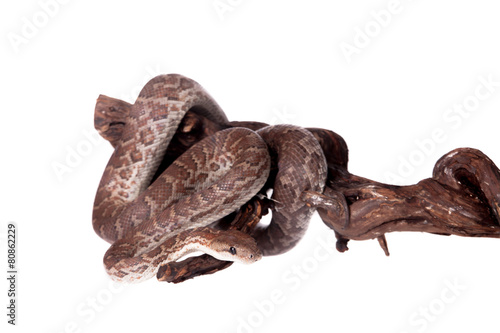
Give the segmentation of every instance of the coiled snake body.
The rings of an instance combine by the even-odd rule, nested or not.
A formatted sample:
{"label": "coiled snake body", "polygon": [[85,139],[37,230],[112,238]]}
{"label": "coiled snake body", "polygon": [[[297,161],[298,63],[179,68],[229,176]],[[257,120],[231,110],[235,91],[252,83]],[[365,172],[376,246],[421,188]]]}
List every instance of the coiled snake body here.
{"label": "coiled snake body", "polygon": [[[104,258],[105,269],[113,279],[126,282],[137,282],[149,278],[155,274],[159,266],[192,251],[202,251],[223,260],[251,263],[266,255],[282,253],[294,246],[304,233],[313,210],[299,199],[303,190],[322,191],[326,178],[326,162],[321,148],[310,132],[296,126],[284,125],[263,128],[257,132],[244,128],[231,128],[220,131],[196,144],[178,158],[151,184],[152,179],[178,126],[187,111],[191,110],[221,124],[227,123],[227,118],[217,104],[197,83],[180,75],[163,75],[154,78],[145,85],[125,122],[110,125],[123,126],[120,140],[113,142],[115,150],[107,165],[98,188],[93,209],[93,227],[98,235],[112,244]],[[261,190],[270,176],[271,160],[269,151],[273,152],[275,174],[273,198],[277,203],[271,224],[256,234],[256,240],[247,234],[234,230],[222,231],[207,227],[216,220],[236,210]]]}
{"label": "coiled snake body", "polygon": [[[162,75],[153,79],[145,85],[134,105],[105,97],[98,100],[94,122],[99,133],[112,144],[115,150],[103,174],[96,196],[93,211],[93,227],[98,235],[112,244],[104,256],[105,270],[115,281],[138,282],[152,277],[163,264],[160,280],[176,282],[227,267],[227,263],[216,262],[208,256],[177,264],[173,262],[191,251],[202,251],[222,261],[255,262],[265,255],[276,255],[287,251],[297,244],[304,234],[312,214],[317,208],[324,223],[336,233],[338,251],[345,252],[350,239],[376,239],[389,256],[385,233],[397,231],[422,231],[450,235],[500,238],[500,169],[485,155],[476,149],[460,148],[445,155],[436,164],[432,178],[425,179],[414,185],[400,186],[379,183],[352,174],[347,170],[348,152],[346,143],[340,136],[328,130],[313,128],[306,129],[290,125],[269,125],[255,122],[229,122],[217,103],[194,81],[179,75]],[[224,230],[224,217],[235,211],[243,212],[257,202],[266,202],[259,207],[272,207],[273,216],[269,226],[249,224],[250,231]],[[165,274],[168,266],[192,267],[192,271],[178,270],[180,274]],[[250,214],[250,222],[258,221],[263,213],[261,208],[255,216]],[[270,201],[265,198],[269,189],[274,190]]]}

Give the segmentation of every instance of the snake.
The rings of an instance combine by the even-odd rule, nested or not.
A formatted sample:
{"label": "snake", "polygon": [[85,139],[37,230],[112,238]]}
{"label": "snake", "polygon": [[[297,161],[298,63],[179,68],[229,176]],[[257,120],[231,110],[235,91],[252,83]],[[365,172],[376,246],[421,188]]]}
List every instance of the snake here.
{"label": "snake", "polygon": [[272,158],[273,169],[275,170],[275,176],[271,179],[273,192],[271,198],[275,203],[272,213],[272,219],[269,226],[256,231],[256,240],[259,248],[265,256],[282,254],[295,247],[305,234],[312,216],[317,209],[306,204],[301,198],[302,192],[311,191],[323,192],[327,177],[327,168],[326,159],[322,148],[311,132],[306,129],[297,126],[285,124],[281,124],[262,128],[256,131],[268,145]]}
{"label": "snake", "polygon": [[[119,139],[112,142],[114,150],[101,178],[94,201],[92,220],[94,231],[103,239],[111,244],[103,259],[105,270],[112,280],[129,283],[141,282],[154,276],[161,265],[177,260],[194,251],[201,251],[218,259],[248,264],[260,260],[263,256],[283,253],[294,247],[301,238],[315,209],[300,200],[301,193],[306,190],[322,191],[326,180],[327,167],[321,146],[310,132],[298,126],[288,125],[265,126],[259,129],[230,125],[224,112],[209,94],[195,81],[178,74],[158,75],[148,81],[124,118],[103,125],[102,117],[113,119],[112,110],[96,107],[95,126],[102,136],[107,139],[105,132],[120,132]],[[271,223],[251,235],[235,230],[220,230],[212,227],[217,220],[237,210],[254,196],[270,187],[274,188],[271,199],[276,203]],[[194,144],[155,179],[155,175],[177,128],[188,111],[204,116],[224,128]]]}

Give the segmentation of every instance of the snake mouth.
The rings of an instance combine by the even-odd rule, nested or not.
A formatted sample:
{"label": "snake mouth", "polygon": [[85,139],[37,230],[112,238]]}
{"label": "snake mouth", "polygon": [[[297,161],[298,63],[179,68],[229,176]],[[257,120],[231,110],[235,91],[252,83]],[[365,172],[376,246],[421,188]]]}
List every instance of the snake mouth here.
{"label": "snake mouth", "polygon": [[121,121],[115,121],[110,123],[109,122],[109,127],[118,126],[125,126],[126,123]]}
{"label": "snake mouth", "polygon": [[254,263],[262,259],[262,254],[260,253],[256,255],[251,255],[249,256],[250,262],[248,263]]}

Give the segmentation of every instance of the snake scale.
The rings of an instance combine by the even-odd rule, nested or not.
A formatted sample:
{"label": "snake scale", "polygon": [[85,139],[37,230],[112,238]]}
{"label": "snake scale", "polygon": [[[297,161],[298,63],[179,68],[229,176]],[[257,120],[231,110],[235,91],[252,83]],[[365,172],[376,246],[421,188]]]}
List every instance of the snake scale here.
{"label": "snake scale", "polygon": [[[96,115],[96,127],[102,136],[107,138],[104,132],[118,129],[121,133],[120,139],[111,143],[115,149],[105,169],[96,194],[93,210],[93,228],[100,237],[112,244],[104,256],[105,269],[112,279],[124,282],[139,282],[154,276],[160,265],[176,260],[193,251],[201,251],[223,260],[251,263],[260,259],[264,255],[275,255],[290,250],[305,233],[309,220],[315,209],[305,204],[299,197],[306,190],[322,192],[327,174],[326,160],[320,145],[311,132],[297,126],[281,125],[263,127],[255,131],[247,128],[226,126],[228,121],[223,111],[208,93],[195,81],[177,74],[156,76],[144,86],[124,122],[112,122],[105,130]],[[257,231],[253,237],[237,230],[219,230],[210,226],[217,220],[235,211],[266,186],[273,188],[272,199],[275,203],[271,223]],[[152,182],[177,128],[188,111],[193,111],[226,128],[196,143],[176,160]],[[95,111],[105,115],[108,110],[99,110]]]}

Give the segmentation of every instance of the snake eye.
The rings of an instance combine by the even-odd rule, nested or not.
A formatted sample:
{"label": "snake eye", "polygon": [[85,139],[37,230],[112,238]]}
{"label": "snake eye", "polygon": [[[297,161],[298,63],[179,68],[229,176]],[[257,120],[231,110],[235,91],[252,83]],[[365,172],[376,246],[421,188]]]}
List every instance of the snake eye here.
{"label": "snake eye", "polygon": [[236,253],[236,248],[234,247],[230,247],[230,249],[229,250],[232,255],[235,255]]}

